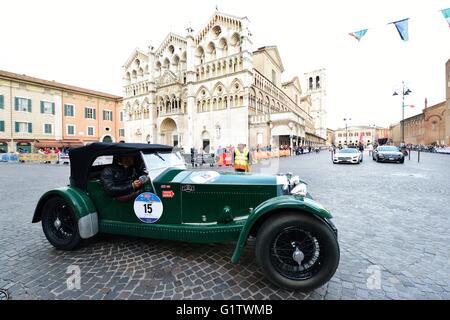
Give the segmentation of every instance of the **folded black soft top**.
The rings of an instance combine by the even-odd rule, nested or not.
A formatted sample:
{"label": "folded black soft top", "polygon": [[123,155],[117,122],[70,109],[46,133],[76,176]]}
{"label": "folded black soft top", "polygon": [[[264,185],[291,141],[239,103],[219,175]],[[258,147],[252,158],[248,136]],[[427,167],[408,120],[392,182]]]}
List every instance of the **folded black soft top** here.
{"label": "folded black soft top", "polygon": [[172,152],[173,147],[167,145],[155,144],[123,143],[102,143],[92,143],[82,147],[71,149],[69,152],[71,171],[70,182],[71,186],[77,187],[83,190],[86,190],[89,171],[92,164],[97,157],[105,155],[117,155],[143,151],[143,153],[166,152]]}

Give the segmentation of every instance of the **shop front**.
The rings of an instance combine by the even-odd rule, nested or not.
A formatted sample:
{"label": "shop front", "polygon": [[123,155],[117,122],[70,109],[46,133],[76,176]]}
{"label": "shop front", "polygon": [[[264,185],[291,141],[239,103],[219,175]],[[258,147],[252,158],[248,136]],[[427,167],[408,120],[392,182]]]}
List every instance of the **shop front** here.
{"label": "shop front", "polygon": [[16,143],[16,152],[21,153],[31,153],[32,150],[31,141],[21,141]]}
{"label": "shop front", "polygon": [[8,143],[5,141],[0,141],[0,153],[8,153]]}

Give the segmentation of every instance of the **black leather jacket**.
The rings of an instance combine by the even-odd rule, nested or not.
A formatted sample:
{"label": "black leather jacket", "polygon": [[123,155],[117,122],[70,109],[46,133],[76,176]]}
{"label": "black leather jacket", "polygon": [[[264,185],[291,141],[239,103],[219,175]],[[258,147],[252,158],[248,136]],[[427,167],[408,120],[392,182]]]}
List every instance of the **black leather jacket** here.
{"label": "black leather jacket", "polygon": [[134,192],[134,189],[132,185],[133,181],[138,179],[141,174],[133,167],[128,168],[118,165],[112,165],[102,170],[100,178],[102,184],[105,191],[109,196],[113,197],[117,197],[121,196],[128,195]]}

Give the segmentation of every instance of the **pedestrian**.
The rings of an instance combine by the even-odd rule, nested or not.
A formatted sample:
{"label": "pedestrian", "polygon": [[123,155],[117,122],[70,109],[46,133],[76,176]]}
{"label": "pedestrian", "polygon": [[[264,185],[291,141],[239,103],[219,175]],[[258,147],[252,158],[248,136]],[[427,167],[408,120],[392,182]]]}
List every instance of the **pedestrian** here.
{"label": "pedestrian", "polygon": [[248,148],[245,147],[245,144],[241,143],[234,149],[234,150],[232,154],[232,162],[236,173],[237,172],[250,172],[251,155]]}
{"label": "pedestrian", "polygon": [[369,145],[368,144],[367,149],[369,153],[369,157],[372,156],[373,150],[374,149],[372,144],[370,142]]}

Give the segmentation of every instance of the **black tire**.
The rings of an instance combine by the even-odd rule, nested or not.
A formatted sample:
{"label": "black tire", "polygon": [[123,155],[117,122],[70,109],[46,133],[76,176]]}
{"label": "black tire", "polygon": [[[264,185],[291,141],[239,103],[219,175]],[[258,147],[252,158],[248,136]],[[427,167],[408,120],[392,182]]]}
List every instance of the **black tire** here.
{"label": "black tire", "polygon": [[402,164],[404,163],[404,159],[403,159],[398,162]]}
{"label": "black tire", "polygon": [[73,250],[81,244],[82,240],[79,233],[77,219],[72,209],[62,197],[51,197],[44,205],[42,209],[42,227],[47,240],[56,248],[62,250]]}
{"label": "black tire", "polygon": [[[281,288],[306,292],[322,286],[332,278],[339,264],[340,252],[336,236],[329,226],[317,218],[306,214],[294,213],[284,213],[270,218],[263,223],[257,234],[255,250],[256,259],[267,279],[275,285]],[[294,259],[294,253],[302,248],[303,259],[299,264]],[[288,252],[287,256],[280,256],[280,252]],[[287,241],[281,241],[282,235]],[[304,260],[308,262],[300,266]],[[308,249],[313,246],[314,250]]]}

